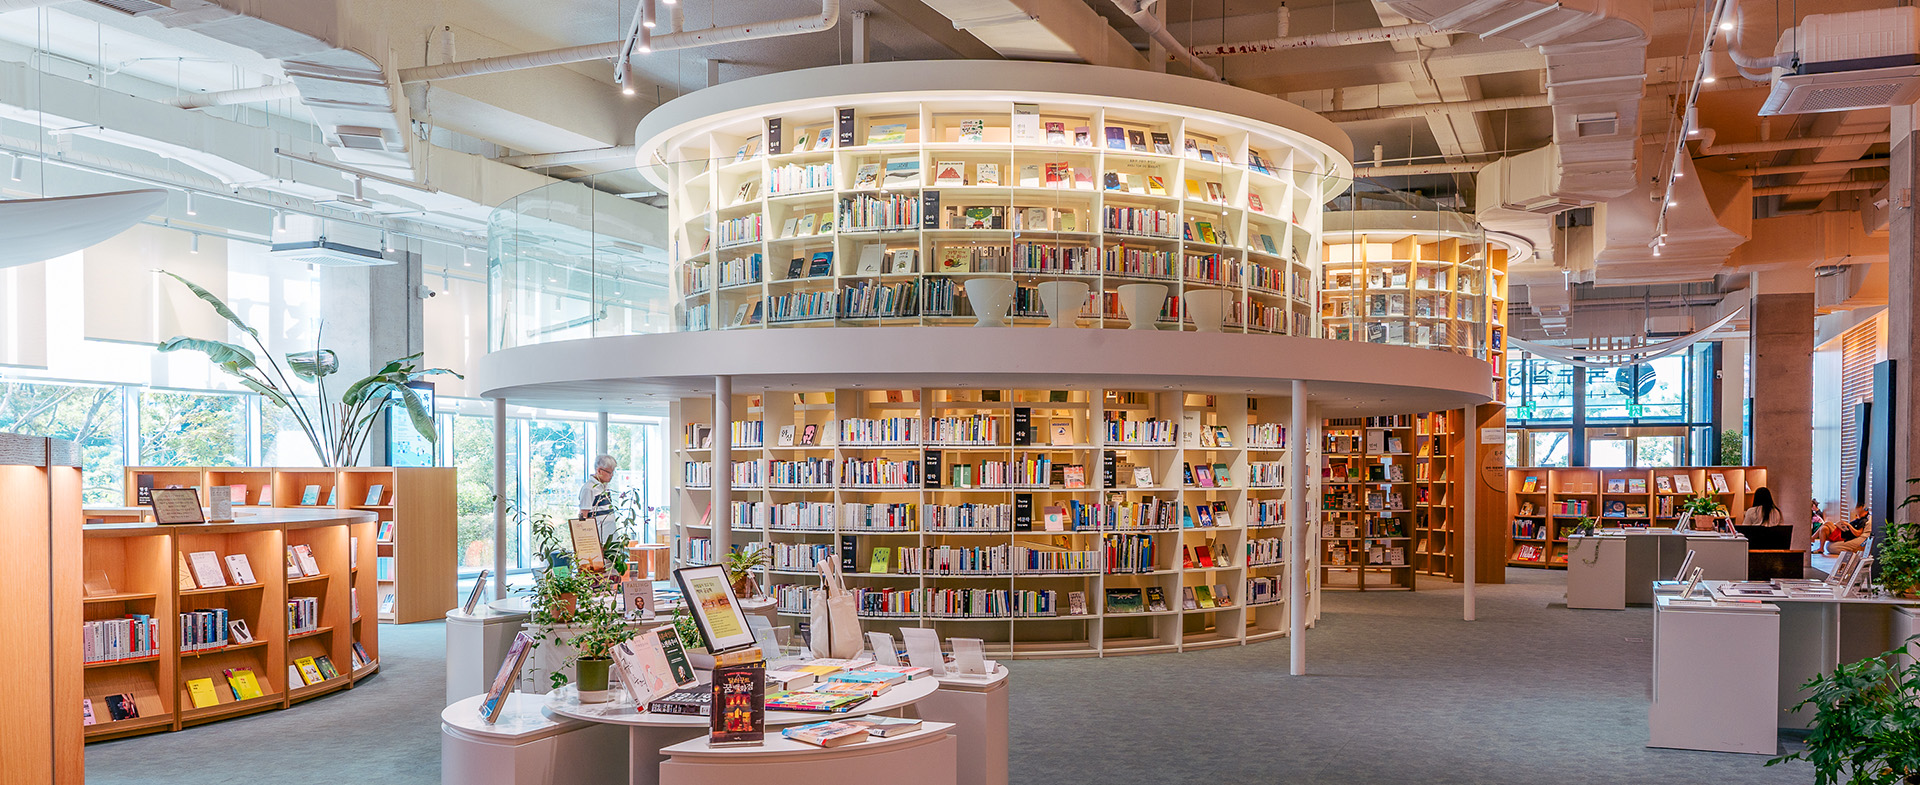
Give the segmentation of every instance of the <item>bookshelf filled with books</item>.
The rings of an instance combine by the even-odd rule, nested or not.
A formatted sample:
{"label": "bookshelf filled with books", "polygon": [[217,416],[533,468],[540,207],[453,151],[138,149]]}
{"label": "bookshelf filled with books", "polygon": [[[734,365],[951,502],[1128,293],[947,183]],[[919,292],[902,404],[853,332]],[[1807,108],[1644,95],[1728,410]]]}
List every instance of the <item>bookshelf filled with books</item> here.
{"label": "bookshelf filled with books", "polygon": [[1289,454],[1285,398],[1111,389],[915,389],[737,393],[730,405],[738,420],[721,435],[763,433],[764,440],[733,440],[731,510],[711,512],[712,400],[684,397],[673,406],[681,471],[675,482],[675,559],[682,564],[711,562],[714,515],[727,515],[735,548],[766,548],[772,557],[761,578],[788,624],[808,622],[807,590],[819,585],[818,561],[838,562],[871,630],[930,625],[946,635],[984,638],[1002,657],[1099,656],[1239,644],[1281,636],[1287,631],[1285,503]]}
{"label": "bookshelf filled with books", "polygon": [[[406,623],[439,619],[455,603],[457,559],[455,552],[454,469],[434,467],[273,468],[254,467],[130,467],[126,469],[127,506],[143,505],[147,489],[175,487],[196,488],[204,504],[213,490],[224,487],[236,506],[329,510],[342,509],[372,512],[377,520],[355,530],[341,546],[356,548],[355,571],[337,579],[352,584],[349,598],[364,605],[354,624],[383,622]],[[242,511],[238,520],[245,522],[251,509]]]}
{"label": "bookshelf filled with books", "polygon": [[1766,485],[1765,467],[1710,467],[1589,468],[1577,467],[1517,467],[1508,469],[1510,523],[1509,528],[1508,565],[1517,566],[1564,568],[1568,559],[1568,534],[1588,517],[1600,528],[1673,528],[1681,516],[1682,500],[1704,495],[1723,506],[1735,521],[1751,506],[1753,490]]}
{"label": "bookshelf filled with books", "polygon": [[[742,110],[656,142],[660,165],[649,169],[671,193],[669,224],[678,273],[672,277],[677,330],[974,323],[976,296],[1007,310],[1012,324],[1047,325],[1051,283],[1085,284],[1061,289],[1054,307],[1075,309],[1070,323],[1091,327],[1127,327],[1120,286],[1145,283],[1164,286],[1152,321],[1168,329],[1194,329],[1183,294],[1219,293],[1226,331],[1311,336],[1320,298],[1314,270],[1321,203],[1331,189],[1332,159],[1317,141],[1286,129],[1209,112],[1188,112],[1110,97],[1084,98],[1054,95],[1031,102],[958,97],[867,103],[854,99],[808,108]],[[997,299],[1002,288],[969,286],[979,278],[1012,283],[1010,308]]]}
{"label": "bookshelf filled with books", "polygon": [[88,741],[170,730],[290,705],[351,686],[378,668],[378,626],[352,619],[357,559],[353,547],[370,554],[374,514],[358,510],[259,508],[238,521],[186,527],[128,523],[87,526],[83,533],[83,615],[79,658],[84,668],[81,726]]}
{"label": "bookshelf filled with books", "polygon": [[1321,513],[1318,535],[1320,584],[1327,590],[1414,590],[1416,565],[1411,558],[1414,542],[1413,415],[1385,415],[1368,417],[1330,419],[1324,422],[1321,467]]}
{"label": "bookshelf filled with books", "polygon": [[1410,557],[1417,573],[1452,578],[1461,567],[1463,529],[1460,508],[1461,494],[1468,492],[1462,480],[1470,475],[1462,469],[1464,429],[1461,412],[1454,410],[1415,415],[1413,421],[1412,445],[1413,546]]}

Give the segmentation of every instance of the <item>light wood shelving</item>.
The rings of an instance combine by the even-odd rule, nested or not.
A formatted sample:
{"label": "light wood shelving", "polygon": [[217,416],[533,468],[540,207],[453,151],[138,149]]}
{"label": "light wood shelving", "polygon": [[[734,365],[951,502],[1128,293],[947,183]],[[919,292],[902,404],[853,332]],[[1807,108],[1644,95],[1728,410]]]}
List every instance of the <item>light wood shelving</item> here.
{"label": "light wood shelving", "polygon": [[[1283,434],[1286,398],[1111,390],[967,390],[924,388],[901,390],[774,391],[735,395],[731,407],[744,432],[731,449],[738,470],[730,513],[735,548],[751,543],[774,550],[776,563],[764,572],[786,621],[804,625],[803,589],[819,583],[810,558],[836,559],[865,600],[861,613],[868,628],[896,632],[902,626],[930,626],[945,634],[984,638],[996,655],[1019,657],[1105,656],[1233,645],[1283,636],[1287,630],[1283,506],[1288,489],[1282,480],[1293,434]],[[710,562],[710,487],[697,467],[710,461],[711,449],[689,440],[688,426],[711,426],[712,400],[689,397],[673,405],[681,473],[675,480],[674,558],[681,564]],[[901,549],[1015,547],[1093,554],[1083,570],[1009,573],[903,573]],[[1054,592],[1051,614],[956,617],[926,604],[940,591]],[[1134,506],[1160,502],[1176,512],[1168,524],[1107,529],[1106,514],[1115,504]],[[1043,460],[1053,465],[1044,482],[988,483],[986,462]],[[934,522],[955,508],[969,506],[1010,516],[1004,525],[966,529]],[[782,462],[826,460],[835,474],[815,484],[776,481]],[[881,459],[912,468],[911,482],[875,482],[847,471]],[[934,424],[947,417],[993,429],[978,439],[935,438]],[[1230,606],[1184,608],[1184,592],[1205,586],[1212,593],[1225,586]],[[1151,441],[1107,425],[1118,420],[1167,426],[1164,439]],[[1152,558],[1123,571],[1115,547],[1151,542]],[[1107,607],[1109,592],[1139,591],[1142,610],[1124,611]],[[897,505],[898,527],[884,528],[859,505]],[[892,438],[868,438],[857,424],[893,420]],[[1198,507],[1226,510],[1228,525],[1206,526]],[[1226,563],[1203,567],[1197,556],[1201,546],[1226,556]],[[1256,605],[1246,601],[1255,580],[1274,589]],[[1208,486],[1198,466],[1214,474],[1224,469],[1232,483]],[[884,610],[887,597],[922,603],[895,613]],[[1145,610],[1149,590],[1165,598],[1166,610]],[[1070,592],[1084,593],[1085,613],[1071,613]],[[1069,465],[1084,472],[1083,487],[1065,477]],[[886,551],[885,571],[875,571],[874,551]],[[1133,468],[1148,471],[1148,485],[1136,485]],[[820,435],[814,444],[799,444],[810,427]],[[1226,446],[1211,439],[1215,428],[1227,432]],[[722,425],[712,438],[729,438],[731,428]],[[796,444],[783,444],[782,432],[790,428]]]}
{"label": "light wood shelving", "polygon": [[[126,469],[127,506],[142,505],[141,487],[190,487],[199,488],[204,502],[208,486],[245,484],[249,505],[292,509],[346,509],[376,514],[377,522],[352,533],[360,550],[355,569],[339,578],[353,587],[366,621],[409,623],[441,619],[457,600],[455,469],[435,467],[270,468],[248,467],[130,467]],[[387,521],[392,523],[392,541],[381,541],[378,536]],[[311,487],[315,504],[305,504]],[[380,486],[378,500],[371,497],[375,485]],[[123,519],[104,515],[107,521]]]}
{"label": "light wood shelving", "polygon": [[[85,776],[81,712],[83,684],[93,675],[82,667],[80,621],[92,608],[82,603],[81,480],[78,446],[64,440],[0,433],[0,520],[0,551],[6,554],[5,566],[0,568],[0,589],[7,597],[0,605],[0,623],[8,633],[0,638],[0,762],[0,782],[80,785]],[[120,602],[140,602],[131,595]]]}
{"label": "light wood shelving", "polygon": [[1330,419],[1323,422],[1321,472],[1322,496],[1318,539],[1320,584],[1327,590],[1415,590],[1415,533],[1414,415],[1387,415],[1374,417]]}
{"label": "light wood shelving", "polygon": [[[1678,506],[1688,496],[1706,495],[1723,504],[1736,522],[1752,503],[1753,490],[1766,485],[1765,467],[1708,467],[1607,468],[1587,467],[1520,467],[1508,469],[1508,566],[1565,568],[1568,556],[1568,535],[1582,517],[1592,517],[1601,528],[1632,527],[1673,528],[1679,519]],[[1712,484],[1716,478],[1725,483],[1725,491]]]}

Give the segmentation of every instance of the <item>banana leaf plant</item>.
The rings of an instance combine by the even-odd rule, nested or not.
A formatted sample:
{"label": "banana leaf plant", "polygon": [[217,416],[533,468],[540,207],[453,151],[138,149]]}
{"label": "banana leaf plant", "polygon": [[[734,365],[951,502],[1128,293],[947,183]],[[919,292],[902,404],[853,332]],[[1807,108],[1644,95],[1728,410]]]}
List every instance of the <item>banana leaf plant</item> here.
{"label": "banana leaf plant", "polygon": [[[339,371],[338,354],[326,348],[290,353],[278,360],[267,350],[258,333],[216,295],[176,274],[160,270],[187,288],[245,335],[254,348],[224,341],[177,336],[156,345],[161,352],[198,351],[243,386],[291,413],[325,466],[334,467],[355,465],[369,438],[378,414],[397,395],[415,430],[430,442],[437,441],[437,431],[432,414],[408,383],[430,376],[444,374],[465,378],[446,368],[420,368],[421,352],[390,361],[374,373],[347,386],[337,397],[329,397],[327,379]],[[315,396],[303,395],[294,384],[295,379],[314,386]]]}

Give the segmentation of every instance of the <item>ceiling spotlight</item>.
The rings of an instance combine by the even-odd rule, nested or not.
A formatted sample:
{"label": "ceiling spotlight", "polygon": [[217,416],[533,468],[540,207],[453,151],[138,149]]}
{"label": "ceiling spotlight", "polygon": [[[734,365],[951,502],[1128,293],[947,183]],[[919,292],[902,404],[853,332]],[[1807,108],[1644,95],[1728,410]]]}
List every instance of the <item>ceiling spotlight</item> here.
{"label": "ceiling spotlight", "polygon": [[1655,247],[1652,251],[1651,255],[1654,257],[1660,257],[1661,253],[1659,247]]}
{"label": "ceiling spotlight", "polygon": [[185,213],[190,216],[195,216],[198,214],[195,202],[195,194],[190,191],[186,193],[186,206]]}
{"label": "ceiling spotlight", "polygon": [[644,53],[648,53],[652,52],[651,39],[651,30],[643,26],[639,32],[638,43],[635,50]]}
{"label": "ceiling spotlight", "polygon": [[1677,207],[1678,203],[1677,200],[1670,200],[1666,203],[1668,207]]}
{"label": "ceiling spotlight", "polygon": [[197,255],[200,251],[199,235],[196,233],[191,235],[190,236],[190,243],[189,252]]}
{"label": "ceiling spotlight", "polygon": [[282,234],[287,231],[288,223],[288,215],[283,209],[282,211],[276,211],[275,230],[275,234]]}
{"label": "ceiling spotlight", "polygon": [[1687,135],[1690,136],[1698,136],[1700,133],[1700,129],[1696,128],[1690,128]]}
{"label": "ceiling spotlight", "polygon": [[1701,80],[1703,84],[1711,84],[1715,82],[1716,78],[1711,75],[1706,75]]}
{"label": "ceiling spotlight", "polygon": [[652,29],[657,26],[656,19],[656,9],[654,0],[643,0],[643,5],[642,26],[646,29]]}
{"label": "ceiling spotlight", "polygon": [[635,95],[636,91],[634,86],[631,65],[629,61],[622,59],[619,68],[618,76],[621,86],[622,94],[630,96]]}
{"label": "ceiling spotlight", "polygon": [[1732,31],[1734,28],[1734,23],[1730,21],[1724,21],[1719,24],[1719,29],[1723,31]]}
{"label": "ceiling spotlight", "polygon": [[24,160],[22,156],[15,154],[12,159],[10,179],[15,182],[19,182],[23,180],[24,170]]}

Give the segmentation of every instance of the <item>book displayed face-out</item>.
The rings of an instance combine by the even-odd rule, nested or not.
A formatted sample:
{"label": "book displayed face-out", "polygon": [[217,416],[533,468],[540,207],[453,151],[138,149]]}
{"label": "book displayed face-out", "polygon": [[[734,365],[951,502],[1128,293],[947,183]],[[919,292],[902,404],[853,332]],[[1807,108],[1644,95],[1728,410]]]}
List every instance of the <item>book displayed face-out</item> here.
{"label": "book displayed face-out", "polygon": [[720,652],[752,644],[754,640],[722,567],[710,566],[680,568],[674,571],[675,578],[701,631],[705,636],[712,652]]}

